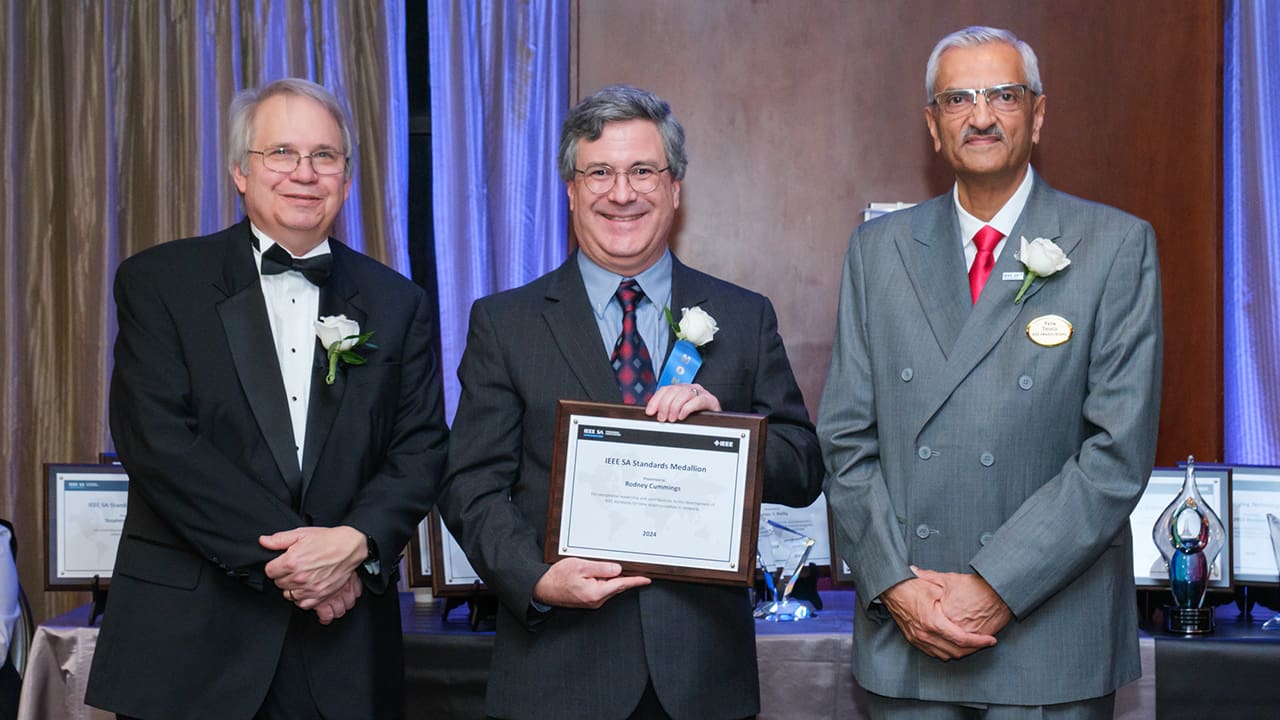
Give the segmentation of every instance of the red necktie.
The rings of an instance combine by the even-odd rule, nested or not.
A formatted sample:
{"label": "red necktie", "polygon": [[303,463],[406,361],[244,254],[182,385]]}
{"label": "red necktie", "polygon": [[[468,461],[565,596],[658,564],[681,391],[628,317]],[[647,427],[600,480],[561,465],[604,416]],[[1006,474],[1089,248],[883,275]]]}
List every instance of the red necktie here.
{"label": "red necktie", "polygon": [[993,269],[995,262],[993,251],[1004,235],[999,231],[988,225],[984,225],[975,236],[973,241],[978,251],[969,272],[969,284],[973,303],[976,304],[984,286]]}
{"label": "red necktie", "polygon": [[634,279],[626,279],[621,282],[615,294],[623,310],[622,329],[610,359],[615,372],[624,403],[631,405],[646,404],[655,391],[656,382],[649,353],[637,328],[636,317],[636,306],[645,295]]}

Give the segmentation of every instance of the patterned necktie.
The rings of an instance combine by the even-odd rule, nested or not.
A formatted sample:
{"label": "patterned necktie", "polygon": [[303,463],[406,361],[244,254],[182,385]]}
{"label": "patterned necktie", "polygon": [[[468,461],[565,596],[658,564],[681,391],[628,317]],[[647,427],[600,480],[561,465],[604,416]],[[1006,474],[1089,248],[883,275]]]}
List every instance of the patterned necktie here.
{"label": "patterned necktie", "polygon": [[630,405],[646,404],[653,394],[656,384],[650,355],[637,328],[636,308],[644,294],[634,279],[626,279],[621,282],[615,294],[623,310],[622,329],[610,358],[624,402]]}
{"label": "patterned necktie", "polygon": [[972,301],[975,305],[994,266],[995,262],[993,251],[1004,235],[999,231],[988,225],[984,225],[975,236],[973,241],[977,249],[976,255],[969,272],[969,284],[971,292]]}

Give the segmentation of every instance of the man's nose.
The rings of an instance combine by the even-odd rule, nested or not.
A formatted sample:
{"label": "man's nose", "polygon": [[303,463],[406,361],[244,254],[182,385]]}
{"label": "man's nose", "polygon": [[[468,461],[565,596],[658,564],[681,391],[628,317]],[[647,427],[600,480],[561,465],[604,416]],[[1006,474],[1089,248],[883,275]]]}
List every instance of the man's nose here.
{"label": "man's nose", "polygon": [[625,172],[616,172],[614,183],[608,194],[611,201],[617,204],[626,204],[634,200],[638,194],[631,185],[630,180],[630,176]]}
{"label": "man's nose", "polygon": [[319,176],[315,171],[312,156],[308,155],[304,155],[299,157],[298,165],[290,176],[295,179],[305,181],[313,180]]}
{"label": "man's nose", "polygon": [[971,111],[971,122],[975,128],[985,129],[990,127],[994,122],[994,113],[985,94],[979,92],[975,98]]}

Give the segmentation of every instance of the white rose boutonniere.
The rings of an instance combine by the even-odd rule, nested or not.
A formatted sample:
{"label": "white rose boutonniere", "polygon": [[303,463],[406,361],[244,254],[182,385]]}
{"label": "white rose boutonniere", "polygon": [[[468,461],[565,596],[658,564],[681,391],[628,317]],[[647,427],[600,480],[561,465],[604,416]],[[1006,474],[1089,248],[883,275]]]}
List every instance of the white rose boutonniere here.
{"label": "white rose boutonniere", "polygon": [[678,340],[686,340],[690,342],[696,347],[700,347],[712,341],[719,328],[714,318],[698,306],[690,308],[682,308],[682,317],[678,324],[674,322],[669,308],[664,308],[668,322],[672,326]]}
{"label": "white rose boutonniere", "polygon": [[376,350],[377,346],[369,341],[375,331],[361,333],[359,324],[343,315],[321,317],[315,324],[316,335],[327,352],[328,362],[328,371],[325,382],[331,386],[335,381],[337,367],[340,361],[350,365],[361,365],[366,363],[366,358],[353,351],[360,346]]}
{"label": "white rose boutonniere", "polygon": [[1026,268],[1025,280],[1014,300],[1015,305],[1022,301],[1024,294],[1036,277],[1049,277],[1069,266],[1071,262],[1059,246],[1047,238],[1036,238],[1029,243],[1024,235],[1020,240],[1020,249],[1016,256]]}
{"label": "white rose boutonniere", "polygon": [[672,384],[692,383],[702,364],[702,358],[697,348],[710,343],[719,329],[714,317],[697,306],[682,309],[682,316],[680,322],[676,323],[669,308],[664,307],[665,317],[677,339],[669,355],[658,383],[659,387]]}

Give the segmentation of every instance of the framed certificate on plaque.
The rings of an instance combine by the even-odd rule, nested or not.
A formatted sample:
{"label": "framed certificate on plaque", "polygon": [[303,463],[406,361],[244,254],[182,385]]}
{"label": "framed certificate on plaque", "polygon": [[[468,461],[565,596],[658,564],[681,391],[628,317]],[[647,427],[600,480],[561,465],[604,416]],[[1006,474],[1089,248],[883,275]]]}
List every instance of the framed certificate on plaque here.
{"label": "framed certificate on plaque", "polygon": [[1235,465],[1231,467],[1231,490],[1233,505],[1231,525],[1234,545],[1234,560],[1233,575],[1236,582],[1256,586],[1280,586],[1280,568],[1276,565],[1280,549],[1274,546],[1267,517],[1268,513],[1280,517],[1280,467]]}
{"label": "framed certificate on plaque", "polygon": [[806,562],[824,568],[831,564],[829,513],[825,495],[820,494],[814,502],[804,508],[795,508],[779,504],[761,503],[759,536],[757,542],[762,558],[771,570],[784,565],[779,559],[779,546],[785,543],[785,533],[779,532],[766,521],[771,520],[815,540]]}
{"label": "framed certificate on plaque", "polygon": [[463,595],[468,596],[486,588],[453,535],[449,531],[437,509],[433,508],[427,518],[430,525],[429,535],[431,571],[430,576],[433,595],[441,597]]}
{"label": "framed certificate on plaque", "polygon": [[730,413],[699,413],[677,423],[656,422],[644,414],[643,407],[561,400],[558,407],[556,443],[551,480],[545,558],[550,563],[569,556],[618,562],[626,574],[695,582],[749,585],[753,576],[760,507],[766,422],[764,416]]}
{"label": "framed certificate on plaque", "polygon": [[431,587],[430,527],[433,515],[429,514],[418,525],[410,540],[407,558],[410,588]]}
{"label": "framed certificate on plaque", "polygon": [[127,509],[128,477],[123,467],[115,464],[98,465],[86,464],[45,464],[45,514],[47,542],[46,590],[92,590],[95,576],[100,586],[109,586]]}

